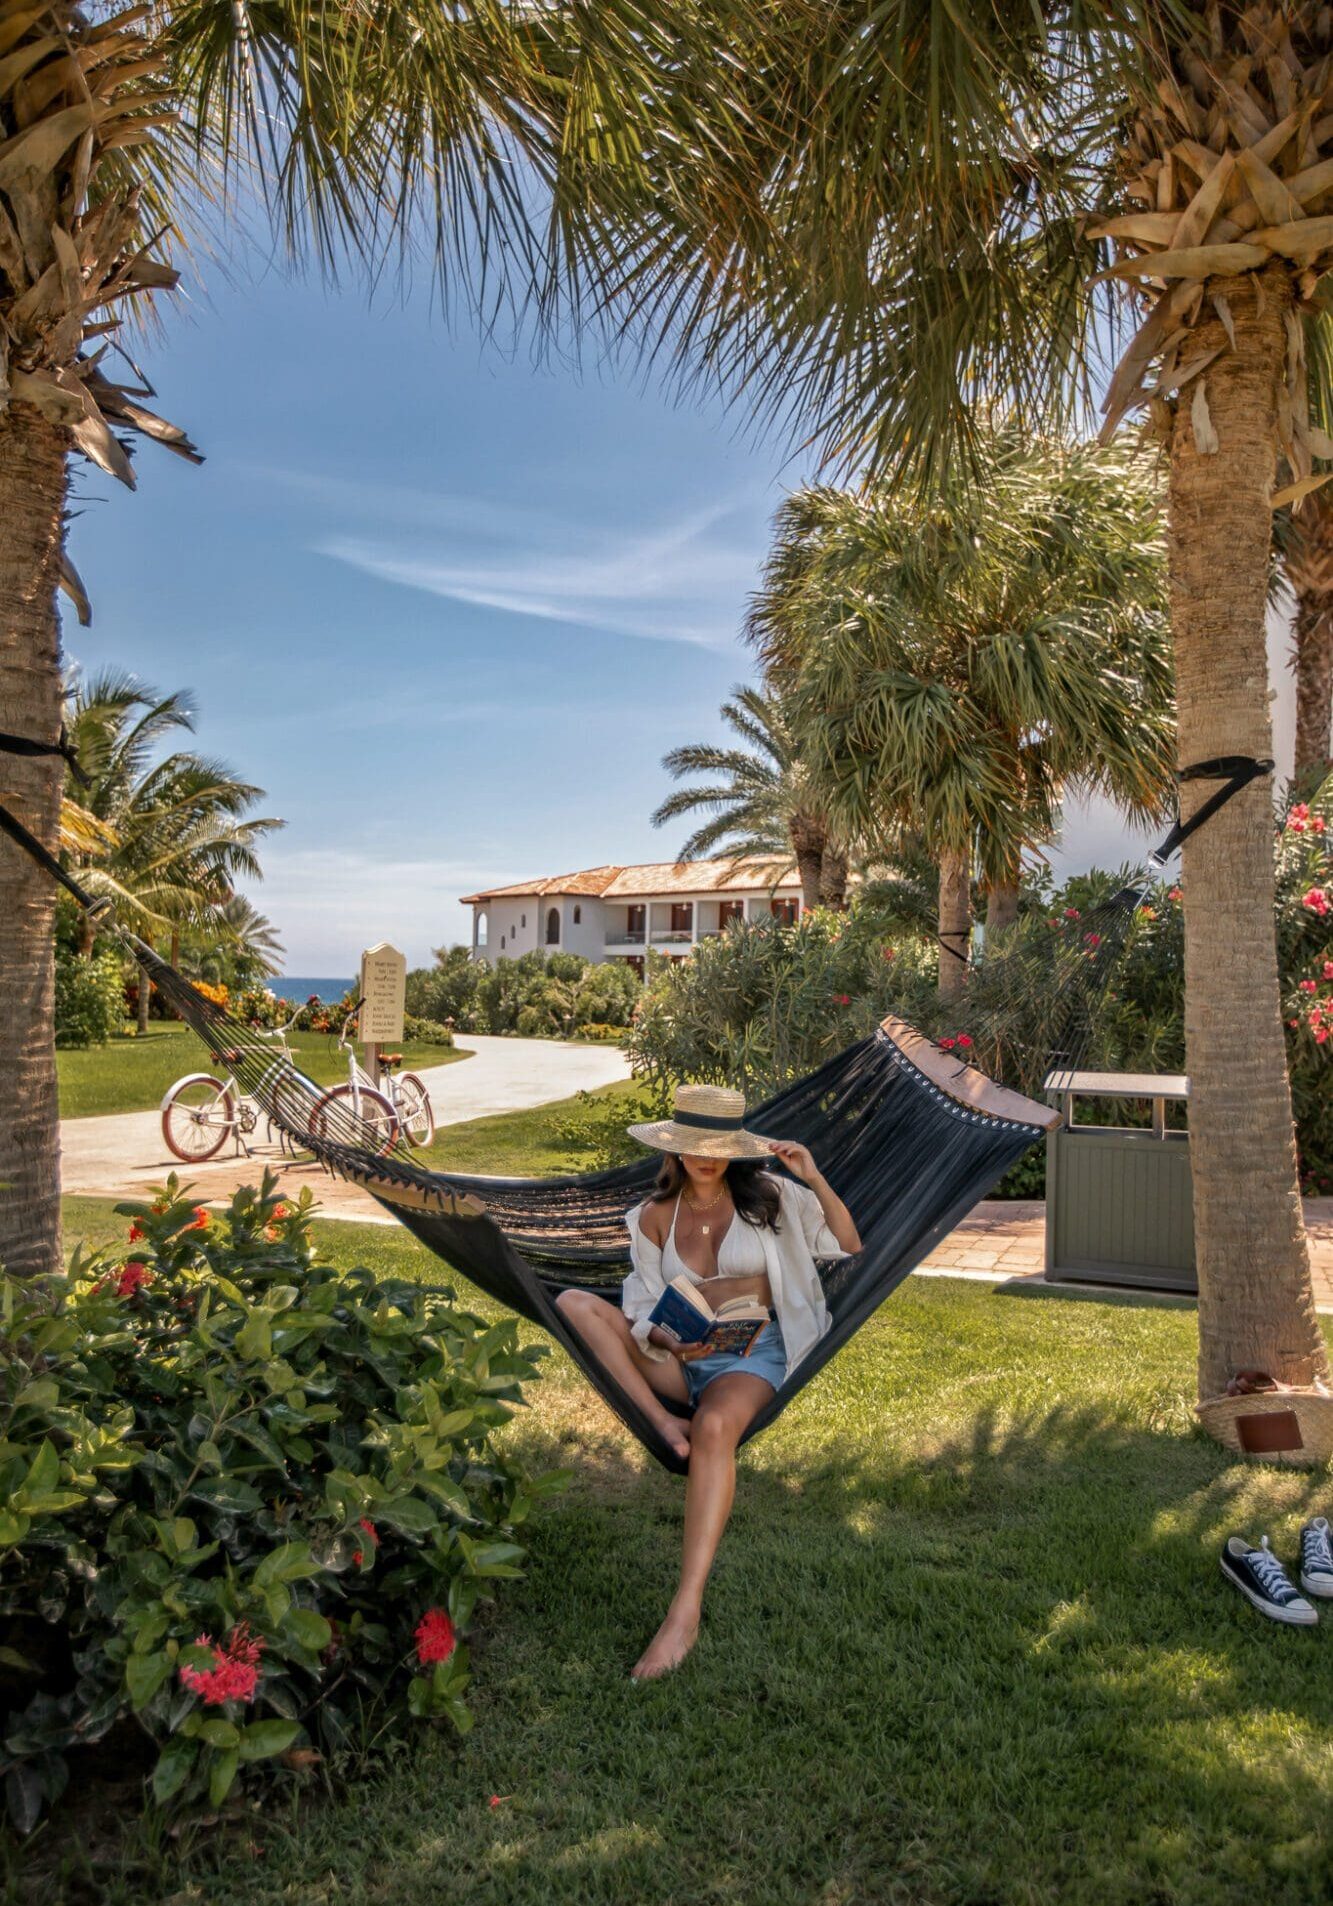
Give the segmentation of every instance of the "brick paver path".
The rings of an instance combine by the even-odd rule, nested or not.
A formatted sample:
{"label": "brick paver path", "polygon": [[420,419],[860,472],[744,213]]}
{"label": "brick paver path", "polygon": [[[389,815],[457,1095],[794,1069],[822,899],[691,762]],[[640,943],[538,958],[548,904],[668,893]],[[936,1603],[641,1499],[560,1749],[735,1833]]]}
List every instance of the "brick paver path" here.
{"label": "brick paver path", "polygon": [[[975,1275],[993,1279],[1042,1277],[1044,1268],[1045,1201],[1033,1200],[984,1201],[925,1259],[922,1270]],[[1333,1197],[1303,1200],[1310,1247],[1316,1301],[1320,1310],[1333,1311]]]}

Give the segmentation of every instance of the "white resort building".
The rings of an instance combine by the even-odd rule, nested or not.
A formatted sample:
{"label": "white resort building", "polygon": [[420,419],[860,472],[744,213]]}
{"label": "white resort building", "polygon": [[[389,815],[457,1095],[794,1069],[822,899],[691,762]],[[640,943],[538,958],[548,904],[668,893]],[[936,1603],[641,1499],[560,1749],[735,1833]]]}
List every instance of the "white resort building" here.
{"label": "white resort building", "polygon": [[699,940],[719,933],[730,920],[775,918],[793,924],[801,912],[800,884],[794,869],[777,860],[715,860],[600,867],[555,877],[512,884],[463,897],[473,913],[472,952],[473,959],[515,958],[533,950],[574,952],[594,962],[625,960],[642,975],[647,949],[684,959]]}

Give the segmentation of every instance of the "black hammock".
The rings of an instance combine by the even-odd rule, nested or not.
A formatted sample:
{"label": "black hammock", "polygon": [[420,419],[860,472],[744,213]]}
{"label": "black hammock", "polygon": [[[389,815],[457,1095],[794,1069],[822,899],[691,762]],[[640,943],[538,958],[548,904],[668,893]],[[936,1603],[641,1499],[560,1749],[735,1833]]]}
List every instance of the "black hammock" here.
{"label": "black hammock", "polygon": [[[864,1245],[859,1252],[820,1267],[832,1325],[748,1426],[746,1439],[763,1428],[1026,1150],[1060,1120],[1060,1111],[1011,1091],[947,1055],[900,1020],[888,1019],[874,1032],[746,1114],[748,1127],[808,1145],[856,1220]],[[136,943],[135,952],[162,993],[290,1137],[338,1175],[365,1188],[430,1250],[502,1304],[551,1332],[625,1424],[667,1468],[683,1471],[686,1465],[591,1352],[554,1302],[565,1289],[587,1289],[615,1299],[628,1267],[627,1211],[647,1193],[659,1167],[656,1159],[590,1175],[542,1180],[502,1179],[426,1171],[399,1148],[381,1152],[377,1139],[343,1103],[330,1106],[322,1088],[311,1103],[268,1046],[203,997],[161,958]]]}
{"label": "black hammock", "polygon": [[[625,1212],[645,1195],[657,1171],[655,1159],[596,1174],[547,1180],[500,1179],[426,1171],[399,1142],[385,1150],[379,1132],[284,1065],[261,1035],[208,999],[148,946],[107,918],[107,903],[89,894],[6,808],[0,805],[0,828],[127,945],[162,995],[287,1135],[336,1174],[363,1186],[431,1251],[501,1303],[552,1333],[627,1427],[666,1468],[683,1473],[686,1464],[597,1360],[555,1305],[561,1291],[581,1288],[616,1298],[630,1257]],[[751,1422],[742,1442],[762,1430],[1027,1149],[1061,1120],[1059,1111],[1003,1086],[938,1047],[898,1018],[888,1018],[873,1032],[746,1114],[754,1129],[806,1144],[855,1217],[864,1248],[820,1269],[832,1325]],[[1058,981],[1050,1055],[1062,1070],[1073,1070],[1092,1023],[1091,1005],[1108,983],[1142,890],[1130,885],[1083,919],[1084,948]],[[1181,771],[1179,778],[1225,781],[1148,859],[1156,870],[1183,839],[1251,780],[1272,771],[1273,761],[1225,756]],[[18,753],[68,753],[64,744],[31,744],[0,734],[0,747]]]}

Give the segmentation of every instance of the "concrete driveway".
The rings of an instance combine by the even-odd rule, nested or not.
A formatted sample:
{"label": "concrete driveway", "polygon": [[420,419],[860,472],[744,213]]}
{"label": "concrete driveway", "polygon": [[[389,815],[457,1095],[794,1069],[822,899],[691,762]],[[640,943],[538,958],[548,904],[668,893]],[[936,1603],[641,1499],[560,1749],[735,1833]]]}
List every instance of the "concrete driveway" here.
{"label": "concrete driveway", "polygon": [[[331,1215],[379,1216],[381,1210],[366,1194],[327,1175],[316,1165],[290,1163],[275,1148],[253,1142],[264,1134],[263,1121],[251,1142],[253,1155],[236,1157],[230,1143],[215,1161],[187,1166],[172,1156],[163,1140],[159,1110],[102,1116],[61,1121],[62,1187],[65,1192],[133,1198],[174,1170],[207,1201],[225,1197],[240,1183],[255,1182],[266,1164],[274,1167],[293,1190],[308,1182]],[[564,1099],[583,1089],[592,1090],[630,1076],[626,1059],[617,1047],[564,1045],[558,1041],[467,1035],[461,1049],[473,1055],[462,1061],[418,1071],[431,1096],[437,1124],[442,1126]]]}

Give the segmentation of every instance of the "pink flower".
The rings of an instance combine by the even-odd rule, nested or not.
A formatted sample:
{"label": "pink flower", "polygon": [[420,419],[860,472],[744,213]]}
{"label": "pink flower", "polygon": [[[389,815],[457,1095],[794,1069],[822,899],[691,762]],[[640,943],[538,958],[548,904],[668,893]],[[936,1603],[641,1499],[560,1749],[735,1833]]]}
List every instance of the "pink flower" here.
{"label": "pink flower", "polygon": [[1094,932],[1090,932],[1084,935],[1085,942],[1090,948],[1094,948],[1100,944],[1102,936]]}
{"label": "pink flower", "polygon": [[1167,893],[1167,899],[1174,901],[1180,901],[1182,898],[1182,890],[1178,885],[1170,888]]}
{"label": "pink flower", "polygon": [[445,1610],[433,1608],[426,1611],[415,1631],[418,1659],[422,1667],[449,1660],[456,1647],[456,1635],[453,1623]]}
{"label": "pink flower", "polygon": [[1322,834],[1325,830],[1326,824],[1323,816],[1316,816],[1310,821],[1310,826],[1313,831],[1318,834]]}
{"label": "pink flower", "polygon": [[1081,917],[1079,909],[1071,906],[1065,909],[1063,917],[1068,920],[1075,920]]}
{"label": "pink flower", "polygon": [[180,1680],[187,1690],[196,1695],[207,1705],[221,1705],[233,1700],[248,1702],[253,1700],[257,1689],[259,1661],[265,1644],[262,1639],[250,1635],[248,1624],[242,1623],[233,1629],[226,1643],[219,1648],[208,1634],[201,1634],[193,1645],[212,1650],[213,1664],[209,1669],[199,1669],[187,1664],[180,1668]]}
{"label": "pink flower", "polygon": [[1309,910],[1322,918],[1329,913],[1329,901],[1326,893],[1322,888],[1313,887],[1302,896],[1302,904]]}
{"label": "pink flower", "polygon": [[958,1034],[956,1040],[957,1046],[961,1048],[970,1048],[973,1042],[970,1036],[965,1034]]}
{"label": "pink flower", "polygon": [[952,1050],[955,1044],[955,1039],[951,1036],[942,1036],[937,1042],[940,1049],[946,1051]]}
{"label": "pink flower", "polygon": [[1312,979],[1306,979],[1299,982],[1299,990],[1305,993],[1314,993],[1317,989],[1317,983]]}
{"label": "pink flower", "polygon": [[839,994],[834,996],[834,1001],[841,1006],[846,1006],[851,1003],[850,996],[845,994]]}
{"label": "pink flower", "polygon": [[1329,1038],[1329,1029],[1321,1024],[1318,1028],[1314,1029],[1313,1036],[1316,1043],[1322,1044],[1327,1042]]}
{"label": "pink flower", "polygon": [[1327,960],[1323,963],[1322,972],[1322,977],[1326,980],[1333,980],[1333,960]]}

